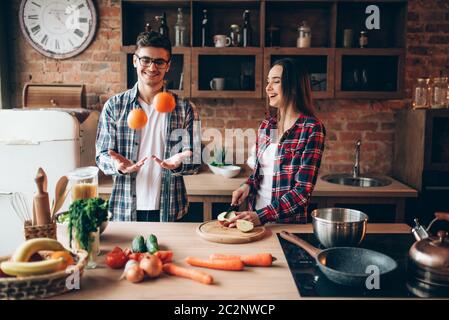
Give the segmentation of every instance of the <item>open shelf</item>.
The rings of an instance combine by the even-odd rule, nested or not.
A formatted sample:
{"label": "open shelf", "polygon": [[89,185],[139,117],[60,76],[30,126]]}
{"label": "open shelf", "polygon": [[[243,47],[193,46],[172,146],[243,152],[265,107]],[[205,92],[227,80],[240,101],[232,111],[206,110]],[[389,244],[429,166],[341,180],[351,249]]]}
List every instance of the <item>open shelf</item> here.
{"label": "open shelf", "polygon": [[297,47],[298,28],[304,20],[311,28],[312,37],[311,40],[311,47],[332,47],[335,41],[334,34],[335,7],[334,3],[326,1],[278,1],[268,0],[266,3],[265,35],[266,33],[265,44],[266,47],[270,46],[268,39],[269,35],[268,28],[273,27],[279,28],[280,40],[279,47]]}
{"label": "open shelf", "polygon": [[[386,1],[362,2],[349,1],[338,3],[337,28],[337,47],[343,47],[343,37],[344,29],[353,29],[353,47],[359,47],[359,39],[360,31],[366,31],[368,38],[368,48],[401,48],[405,46],[406,3],[403,1],[394,1],[384,2]],[[367,30],[366,24],[366,20],[369,15],[365,11],[368,5],[374,5],[379,8],[380,18],[380,29],[375,29]]]}
{"label": "open shelf", "polygon": [[[178,7],[183,9],[188,42],[185,47],[173,47],[172,68],[167,75],[167,81],[174,91],[185,97],[228,98],[265,98],[265,79],[272,63],[276,58],[289,57],[305,61],[312,80],[313,97],[317,99],[342,98],[347,99],[394,99],[403,97],[404,83],[405,38],[407,0],[378,0],[373,2],[364,0],[176,0],[122,0],[122,46],[124,70],[121,77],[125,88],[136,79],[130,57],[134,53],[137,34],[144,31],[146,22],[156,31],[158,26],[155,16],[166,12],[170,38],[174,44],[174,29]],[[212,38],[214,34],[230,35],[230,24],[237,24],[241,29],[243,22],[243,12],[250,9],[250,20],[253,33],[251,47],[234,47],[214,48]],[[296,48],[299,26],[303,20],[311,27],[312,39],[310,48]],[[365,11],[368,5],[376,5],[380,10],[380,30],[367,30],[364,23],[369,15]],[[209,46],[201,47],[201,23],[204,8],[207,12],[209,23]],[[224,90],[210,90],[209,83],[213,77],[226,77]],[[342,48],[344,29],[353,29],[352,48]],[[368,48],[358,48],[358,40],[361,29],[368,32]],[[179,91],[179,80],[182,72],[185,86]],[[251,70],[247,76],[241,73],[248,65]],[[274,41],[272,27],[276,27]]]}
{"label": "open shelf", "polygon": [[[310,75],[313,98],[320,99],[332,98],[334,95],[334,60],[335,50],[331,48],[264,48],[264,84],[272,64],[277,60],[283,58],[292,58],[303,64]],[[266,97],[265,89],[262,96]]]}
{"label": "open shelf", "polygon": [[336,98],[375,98],[386,99],[401,98],[403,90],[403,75],[404,55],[402,49],[336,49]]}
{"label": "open shelf", "polygon": [[261,42],[260,39],[260,24],[261,14],[260,16],[261,1],[238,1],[233,0],[229,1],[192,1],[193,17],[192,23],[193,27],[193,47],[201,47],[201,23],[203,16],[203,10],[206,9],[209,23],[209,46],[213,46],[213,42],[212,37],[215,35],[229,35],[231,25],[236,24],[241,27],[243,24],[243,14],[246,9],[250,10],[250,23],[252,30],[252,42],[250,47],[259,47]]}
{"label": "open shelf", "polygon": [[159,22],[155,18],[155,16],[160,16],[165,12],[167,16],[167,24],[169,28],[169,36],[173,45],[175,42],[174,26],[177,19],[177,12],[178,8],[182,8],[183,15],[186,28],[186,47],[190,46],[191,41],[190,32],[191,9],[190,1],[159,1],[136,1],[124,0],[122,3],[122,43],[124,46],[135,45],[137,37],[139,33],[145,31],[146,24],[149,23],[152,30],[158,31]]}
{"label": "open shelf", "polygon": [[[261,98],[262,57],[262,49],[256,48],[192,48],[192,96],[199,97],[228,97],[251,98]],[[224,78],[225,83],[223,90],[211,90],[210,81],[214,78]]]}

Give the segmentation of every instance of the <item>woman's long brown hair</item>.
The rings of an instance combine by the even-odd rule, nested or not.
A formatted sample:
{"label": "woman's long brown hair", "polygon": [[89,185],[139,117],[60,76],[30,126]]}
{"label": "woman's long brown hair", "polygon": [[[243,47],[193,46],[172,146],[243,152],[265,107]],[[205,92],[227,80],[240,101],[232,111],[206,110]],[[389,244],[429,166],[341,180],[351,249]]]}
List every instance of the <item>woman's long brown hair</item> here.
{"label": "woman's long brown hair", "polygon": [[309,75],[305,67],[300,63],[290,58],[284,58],[274,62],[273,67],[277,65],[281,66],[283,70],[282,71],[281,82],[283,98],[283,104],[286,106],[292,104],[296,111],[308,116],[316,117],[313,105],[311,88]]}

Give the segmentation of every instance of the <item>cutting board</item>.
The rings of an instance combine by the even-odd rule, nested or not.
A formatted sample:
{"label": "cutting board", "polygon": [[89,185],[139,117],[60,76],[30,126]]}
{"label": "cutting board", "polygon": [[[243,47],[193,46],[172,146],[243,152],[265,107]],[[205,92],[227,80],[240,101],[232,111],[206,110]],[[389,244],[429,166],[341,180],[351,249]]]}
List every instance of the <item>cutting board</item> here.
{"label": "cutting board", "polygon": [[203,223],[197,227],[197,231],[198,235],[204,239],[213,242],[221,243],[234,244],[253,242],[258,240],[264,237],[266,231],[265,227],[261,226],[255,227],[252,231],[248,232],[243,232],[235,228],[228,228],[221,225],[219,223],[217,220],[213,220]]}

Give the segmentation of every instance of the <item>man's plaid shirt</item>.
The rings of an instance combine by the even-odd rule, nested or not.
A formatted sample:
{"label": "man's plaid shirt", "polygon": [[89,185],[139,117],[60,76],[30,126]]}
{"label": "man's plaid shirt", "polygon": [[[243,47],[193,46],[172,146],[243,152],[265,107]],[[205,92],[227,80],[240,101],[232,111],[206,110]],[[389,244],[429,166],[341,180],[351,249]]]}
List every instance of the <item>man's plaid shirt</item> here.
{"label": "man's plaid shirt", "polygon": [[[324,149],[325,131],[323,124],[313,117],[300,115],[295,123],[279,140],[274,162],[274,166],[271,204],[256,211],[262,223],[270,222],[291,223],[307,223],[307,208],[309,200],[315,185]],[[250,210],[255,210],[256,197],[262,178],[260,171],[260,160],[265,150],[272,142],[277,125],[276,118],[267,118],[260,125],[256,142],[256,159],[253,173],[246,182],[251,188],[250,195],[248,199]]]}
{"label": "man's plaid shirt", "polygon": [[[138,102],[137,83],[133,88],[110,98],[105,104],[100,117],[97,133],[96,148],[96,162],[99,168],[107,175],[112,175],[114,180],[113,189],[109,201],[109,210],[112,214],[112,219],[116,221],[136,221],[136,173],[128,174],[120,174],[117,170],[112,159],[108,154],[108,150],[112,150],[135,162],[144,156],[138,155],[140,139],[140,134],[135,130],[128,128],[127,119],[129,112],[135,108],[141,108]],[[166,143],[164,153],[165,160],[178,152],[189,150],[195,153],[201,153],[196,149],[200,148],[200,138],[199,121],[195,121],[197,117],[189,101],[181,99],[174,95],[176,100],[176,106],[173,112],[167,114]],[[185,215],[188,210],[188,203],[184,181],[182,175],[196,173],[201,163],[195,158],[197,164],[193,164],[192,158],[184,160],[180,168],[173,170],[162,169],[162,174],[160,204],[160,221],[175,221]],[[179,132],[175,129],[184,129]],[[151,158],[146,161],[153,161]]]}

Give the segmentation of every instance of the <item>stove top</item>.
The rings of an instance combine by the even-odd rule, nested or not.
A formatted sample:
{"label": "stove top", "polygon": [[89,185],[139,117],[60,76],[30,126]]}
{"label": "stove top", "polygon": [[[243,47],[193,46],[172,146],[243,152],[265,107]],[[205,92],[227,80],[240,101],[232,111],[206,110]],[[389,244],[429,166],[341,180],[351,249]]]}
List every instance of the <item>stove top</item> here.
{"label": "stove top", "polygon": [[[377,251],[386,254],[395,260],[398,264],[398,268],[381,281],[379,289],[356,288],[346,287],[335,283],[327,279],[321,272],[317,266],[314,258],[297,246],[283,239],[277,234],[300,295],[304,297],[362,297],[383,298],[387,297],[406,298],[415,298],[414,291],[410,289],[410,281],[407,281],[407,274],[406,270],[409,249],[415,241],[414,237],[410,234],[367,234],[361,245],[361,247]],[[313,234],[300,233],[295,235],[301,238],[318,248],[324,249]]]}

